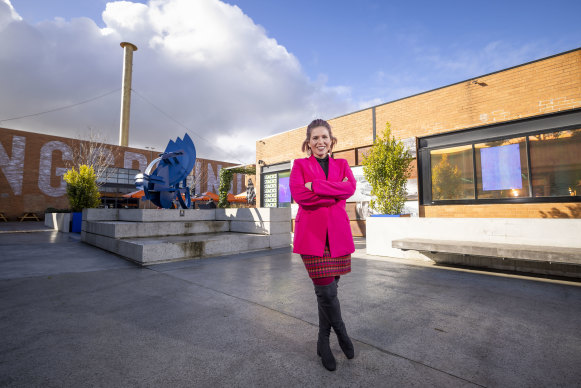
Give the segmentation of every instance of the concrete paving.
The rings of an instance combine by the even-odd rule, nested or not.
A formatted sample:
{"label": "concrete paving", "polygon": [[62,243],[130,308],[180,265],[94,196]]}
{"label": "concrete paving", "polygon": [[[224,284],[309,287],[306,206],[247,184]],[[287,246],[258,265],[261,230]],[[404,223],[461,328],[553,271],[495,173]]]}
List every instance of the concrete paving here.
{"label": "concrete paving", "polygon": [[174,263],[141,268],[115,255],[81,243],[78,235],[46,231],[13,232],[5,225],[0,237],[0,386],[175,386],[179,387],[262,386],[426,386],[449,387],[472,386],[579,386],[581,379],[581,283],[449,269],[401,260],[381,260],[363,253],[364,241],[358,241],[351,274],[341,277],[339,289],[345,322],[356,347],[356,358],[347,361],[333,337],[332,348],[339,364],[336,372],[327,372],[316,355],[317,315],[314,292],[300,259],[287,249]]}

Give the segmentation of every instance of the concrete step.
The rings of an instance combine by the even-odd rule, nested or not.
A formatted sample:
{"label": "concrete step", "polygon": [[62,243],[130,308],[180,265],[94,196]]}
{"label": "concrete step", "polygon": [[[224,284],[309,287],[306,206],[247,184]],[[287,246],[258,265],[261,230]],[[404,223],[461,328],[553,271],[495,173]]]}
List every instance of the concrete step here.
{"label": "concrete step", "polygon": [[216,256],[290,246],[290,235],[273,235],[275,236],[231,232],[195,234],[191,235],[157,237],[135,238],[117,239],[84,231],[82,237],[83,241],[127,258],[142,265],[146,265]]}
{"label": "concrete step", "polygon": [[114,221],[85,221],[83,228],[86,232],[113,238],[132,238],[161,236],[188,235],[204,233],[217,233],[229,231],[229,222],[212,220],[206,221],[180,221],[140,222]]}
{"label": "concrete step", "polygon": [[[118,209],[118,220],[122,221],[145,222],[158,222],[163,221],[172,222],[201,221],[216,220],[216,209]],[[92,221],[88,217],[87,221]]]}

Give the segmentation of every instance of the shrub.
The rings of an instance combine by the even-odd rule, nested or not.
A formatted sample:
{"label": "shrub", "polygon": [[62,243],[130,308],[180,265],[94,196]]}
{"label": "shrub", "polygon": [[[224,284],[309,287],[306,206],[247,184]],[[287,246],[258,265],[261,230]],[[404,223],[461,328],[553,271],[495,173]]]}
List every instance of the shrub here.
{"label": "shrub", "polygon": [[363,158],[363,171],[366,179],[372,187],[371,194],[370,208],[381,214],[400,214],[403,209],[406,196],[406,188],[407,180],[411,172],[411,162],[414,160],[409,151],[405,149],[404,144],[391,136],[391,127],[389,121],[382,135],[377,137],[371,149]]}
{"label": "shrub", "polygon": [[67,184],[66,192],[73,212],[80,212],[84,208],[94,208],[100,206],[100,196],[96,180],[97,178],[94,170],[92,166],[80,165],[78,171],[74,167],[68,170],[64,175],[64,179]]}

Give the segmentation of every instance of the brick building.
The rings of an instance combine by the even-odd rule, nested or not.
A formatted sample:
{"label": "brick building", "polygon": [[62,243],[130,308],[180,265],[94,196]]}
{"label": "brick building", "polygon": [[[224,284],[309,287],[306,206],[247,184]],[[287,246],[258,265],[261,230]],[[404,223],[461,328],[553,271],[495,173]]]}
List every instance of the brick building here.
{"label": "brick building", "polygon": [[[359,181],[363,180],[361,166],[362,156],[389,121],[394,136],[405,143],[416,157],[413,173],[408,182],[409,201],[406,205],[407,212],[422,217],[562,217],[581,218],[581,48],[365,109],[328,120],[338,141],[333,157],[347,159]],[[305,135],[306,126],[258,140],[256,144],[257,174],[257,199],[262,206],[292,206],[285,187],[293,159],[305,157],[300,148]],[[355,235],[364,235],[366,195],[364,181],[348,204],[347,209]],[[443,168],[452,172],[452,180],[440,182]]]}
{"label": "brick building", "polygon": [[[13,220],[27,212],[43,214],[48,207],[62,209],[70,207],[66,194],[66,184],[63,179],[67,164],[71,160],[75,147],[79,147],[79,140],[68,138],[9,129],[0,128],[0,211],[9,219]],[[137,172],[143,172],[149,163],[158,156],[158,152],[106,144],[105,148],[111,152],[114,162],[109,168],[110,172],[101,182],[100,190],[103,204],[112,207],[147,207],[149,202],[136,199],[127,199],[122,195],[136,190],[133,179]],[[190,187],[194,188],[196,193],[211,191],[217,193],[219,186],[219,173],[222,167],[235,166],[233,163],[197,158],[195,167],[188,179]],[[235,174],[231,191],[235,194],[246,190],[244,175]]]}

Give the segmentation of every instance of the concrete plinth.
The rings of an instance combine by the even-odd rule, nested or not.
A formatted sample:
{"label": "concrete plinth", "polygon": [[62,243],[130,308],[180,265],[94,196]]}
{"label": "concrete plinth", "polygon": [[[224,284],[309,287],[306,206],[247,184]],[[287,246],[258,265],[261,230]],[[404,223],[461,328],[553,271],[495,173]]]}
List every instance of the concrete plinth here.
{"label": "concrete plinth", "polygon": [[262,250],[289,247],[291,243],[290,209],[265,209],[210,209],[206,210],[154,209],[86,209],[81,238],[84,242],[115,253],[139,264],[146,265]]}

